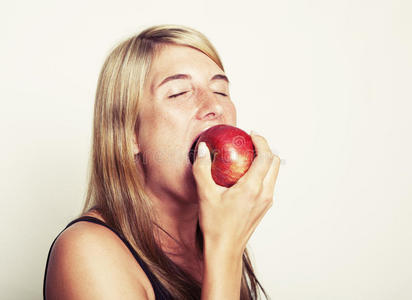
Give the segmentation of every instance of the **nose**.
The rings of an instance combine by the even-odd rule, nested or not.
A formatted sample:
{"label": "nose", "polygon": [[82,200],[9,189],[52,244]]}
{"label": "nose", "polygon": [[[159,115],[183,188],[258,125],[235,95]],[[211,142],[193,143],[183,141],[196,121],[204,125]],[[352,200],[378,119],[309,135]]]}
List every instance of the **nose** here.
{"label": "nose", "polygon": [[199,94],[199,106],[197,114],[197,119],[202,120],[209,120],[218,119],[222,117],[224,112],[224,109],[217,95],[213,94],[212,92],[204,91],[200,93]]}

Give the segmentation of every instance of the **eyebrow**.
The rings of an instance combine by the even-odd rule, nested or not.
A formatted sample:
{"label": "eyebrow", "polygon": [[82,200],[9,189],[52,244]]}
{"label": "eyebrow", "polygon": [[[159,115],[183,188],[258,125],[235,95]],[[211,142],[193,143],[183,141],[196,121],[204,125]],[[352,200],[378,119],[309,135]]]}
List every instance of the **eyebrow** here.
{"label": "eyebrow", "polygon": [[[184,79],[189,80],[187,79],[191,79],[191,76],[187,74],[174,74],[176,75],[172,75],[165,78],[157,87],[158,88],[162,85],[172,80]],[[223,80],[229,83],[229,80],[227,76],[222,74],[216,74],[210,79],[211,81],[216,80]]]}

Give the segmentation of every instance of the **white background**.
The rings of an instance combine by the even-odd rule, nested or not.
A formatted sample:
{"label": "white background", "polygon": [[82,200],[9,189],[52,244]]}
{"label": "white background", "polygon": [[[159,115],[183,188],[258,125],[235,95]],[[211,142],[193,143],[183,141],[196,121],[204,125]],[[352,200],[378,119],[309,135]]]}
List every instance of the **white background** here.
{"label": "white background", "polygon": [[85,194],[94,94],[99,71],[106,56],[116,43],[151,25],[168,23],[188,25],[205,33],[218,49],[232,84],[231,93],[238,111],[238,126],[246,130],[254,130],[267,137],[272,148],[285,162],[280,169],[275,196],[275,203],[250,241],[258,275],[271,297],[278,300],[369,299],[412,299],[412,265],[412,117],[412,2],[407,0],[242,1],[43,1],[11,1],[1,4],[0,21],[1,146],[0,209],[0,287],[2,299],[41,299],[43,274],[48,250],[53,239],[68,222],[80,212]]}

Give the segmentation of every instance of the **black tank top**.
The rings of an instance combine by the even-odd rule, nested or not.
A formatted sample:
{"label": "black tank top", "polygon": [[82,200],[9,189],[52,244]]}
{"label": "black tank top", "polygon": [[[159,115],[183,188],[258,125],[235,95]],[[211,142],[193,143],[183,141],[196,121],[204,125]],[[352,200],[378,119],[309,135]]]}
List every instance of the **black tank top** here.
{"label": "black tank top", "polygon": [[111,228],[106,224],[100,220],[96,218],[88,216],[84,216],[76,219],[70,222],[62,232],[56,237],[51,246],[49,251],[45,270],[43,286],[43,299],[46,300],[45,288],[47,272],[51,251],[59,235],[66,229],[70,226],[80,221],[85,221],[90,222],[101,225],[106,227],[116,234],[124,243],[129,249],[132,254],[143,270],[146,274],[153,288],[156,300],[169,300],[173,298],[171,296],[159,281],[150,270],[144,261],[140,257],[136,252],[128,241],[121,235]]}

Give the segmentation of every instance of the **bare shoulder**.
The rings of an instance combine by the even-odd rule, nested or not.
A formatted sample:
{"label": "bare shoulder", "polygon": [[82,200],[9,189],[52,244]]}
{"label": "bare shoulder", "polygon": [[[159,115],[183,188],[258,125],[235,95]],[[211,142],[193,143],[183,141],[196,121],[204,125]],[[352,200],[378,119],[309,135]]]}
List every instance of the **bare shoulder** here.
{"label": "bare shoulder", "polygon": [[66,229],[57,239],[51,251],[46,282],[46,296],[47,300],[59,299],[63,300],[74,299],[154,299],[154,294],[150,282],[142,269],[128,249],[115,233],[103,226],[88,222],[78,222]]}

